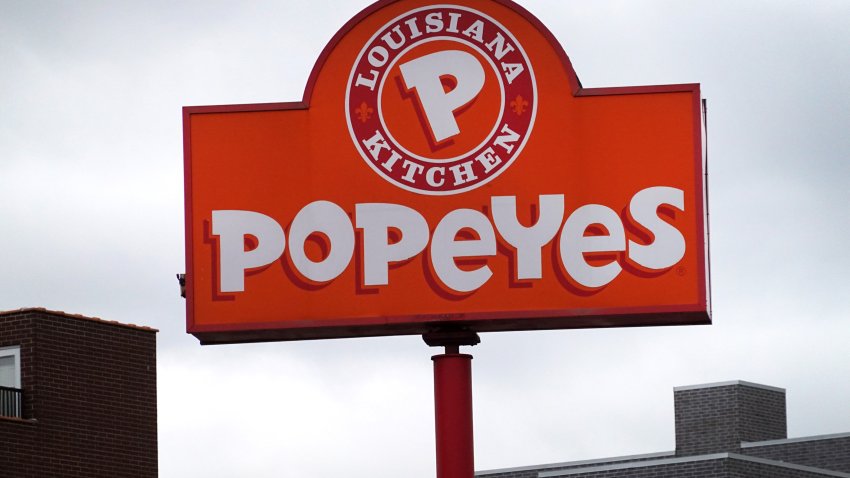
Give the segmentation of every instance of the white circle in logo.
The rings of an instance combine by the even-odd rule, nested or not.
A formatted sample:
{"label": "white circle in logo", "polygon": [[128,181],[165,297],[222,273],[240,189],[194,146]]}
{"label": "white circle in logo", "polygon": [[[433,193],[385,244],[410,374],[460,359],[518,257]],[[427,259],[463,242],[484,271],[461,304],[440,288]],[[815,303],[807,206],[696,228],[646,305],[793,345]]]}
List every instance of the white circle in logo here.
{"label": "white circle in logo", "polygon": [[526,54],[514,36],[493,18],[470,8],[453,5],[437,5],[412,10],[388,22],[373,35],[360,52],[349,77],[346,95],[346,119],[352,139],[361,156],[374,171],[392,184],[412,192],[431,195],[456,194],[474,189],[492,180],[509,167],[520,154],[532,130],[537,108],[537,92],[533,70]]}

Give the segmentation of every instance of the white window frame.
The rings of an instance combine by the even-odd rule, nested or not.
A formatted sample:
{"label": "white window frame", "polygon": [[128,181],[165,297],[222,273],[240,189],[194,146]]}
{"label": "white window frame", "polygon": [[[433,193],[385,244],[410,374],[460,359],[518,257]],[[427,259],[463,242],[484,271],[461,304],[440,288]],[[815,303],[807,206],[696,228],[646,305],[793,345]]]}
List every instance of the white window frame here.
{"label": "white window frame", "polygon": [[7,357],[11,356],[13,358],[14,368],[14,383],[13,388],[21,389],[21,373],[20,350],[20,346],[11,346],[9,347],[0,347],[0,357]]}

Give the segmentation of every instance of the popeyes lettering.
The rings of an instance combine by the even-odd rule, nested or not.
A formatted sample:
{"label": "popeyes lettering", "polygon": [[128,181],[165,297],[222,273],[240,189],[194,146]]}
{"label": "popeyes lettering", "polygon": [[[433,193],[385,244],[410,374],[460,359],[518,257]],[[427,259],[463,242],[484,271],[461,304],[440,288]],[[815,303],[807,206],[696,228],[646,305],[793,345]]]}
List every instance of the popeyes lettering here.
{"label": "popeyes lettering", "polygon": [[[416,257],[427,248],[430,266],[444,287],[456,292],[472,292],[486,284],[493,274],[486,264],[471,269],[460,267],[455,261],[468,258],[496,256],[498,240],[515,250],[516,280],[545,280],[542,271],[542,248],[554,240],[562,270],[579,285],[588,288],[604,287],[623,271],[622,265],[614,258],[603,264],[590,263],[585,256],[590,254],[627,252],[623,258],[647,270],[658,271],[673,267],[685,254],[685,242],[681,232],[658,216],[658,209],[665,206],[684,210],[684,191],[669,187],[651,187],[634,194],[628,206],[628,217],[621,217],[611,208],[597,204],[583,205],[564,218],[564,195],[540,195],[539,200],[539,218],[533,225],[525,226],[517,219],[515,196],[491,197],[489,216],[475,209],[456,209],[445,214],[432,231],[424,217],[413,208],[391,203],[356,203],[353,224],[346,211],[330,201],[314,201],[303,207],[292,220],[287,239],[279,220],[258,212],[234,210],[212,211],[212,234],[219,237],[220,291],[224,293],[249,292],[245,279],[246,272],[269,265],[287,253],[299,275],[312,282],[332,282],[350,266],[356,250],[362,252],[363,273],[360,280],[363,287],[390,285],[390,265]],[[324,258],[313,260],[305,253],[305,241],[317,232],[326,241]],[[644,244],[627,237],[624,221],[633,221],[653,237],[652,243]],[[245,239],[250,236],[256,239],[256,246],[246,251]],[[602,226],[604,234],[587,235],[592,226]],[[355,228],[362,231],[362,245],[356,246]],[[458,238],[464,230],[473,232],[474,238]],[[393,229],[401,235],[396,241],[389,241]]]}

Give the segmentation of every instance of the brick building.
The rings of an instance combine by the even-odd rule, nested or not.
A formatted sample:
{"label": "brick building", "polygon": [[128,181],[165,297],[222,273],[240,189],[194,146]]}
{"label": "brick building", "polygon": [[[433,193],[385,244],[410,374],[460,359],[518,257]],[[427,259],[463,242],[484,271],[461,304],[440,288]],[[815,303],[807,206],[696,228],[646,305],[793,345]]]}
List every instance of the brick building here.
{"label": "brick building", "polygon": [[812,478],[825,477],[850,478],[850,433],[787,439],[785,389],[739,381],[683,387],[674,388],[676,451],[602,459],[476,472],[479,478],[703,478]]}
{"label": "brick building", "polygon": [[20,478],[41,477],[156,477],[158,473],[157,446],[156,330],[148,328],[40,309],[23,309],[0,313],[0,477]]}

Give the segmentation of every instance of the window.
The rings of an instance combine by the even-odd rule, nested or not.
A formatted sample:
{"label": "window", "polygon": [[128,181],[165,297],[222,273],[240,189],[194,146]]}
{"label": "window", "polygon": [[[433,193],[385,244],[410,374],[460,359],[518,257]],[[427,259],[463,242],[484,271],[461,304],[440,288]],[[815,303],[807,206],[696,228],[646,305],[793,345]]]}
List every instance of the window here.
{"label": "window", "polygon": [[20,367],[20,348],[16,346],[14,347],[0,347],[0,386],[15,388],[21,388]]}
{"label": "window", "polygon": [[15,417],[21,418],[21,409],[22,399],[20,365],[20,347],[4,347],[0,348],[0,416]]}

